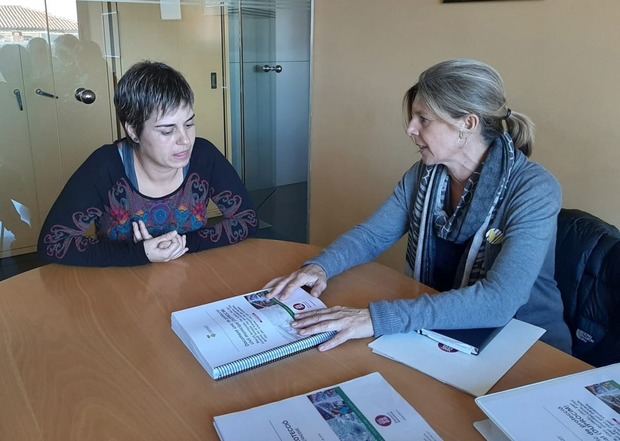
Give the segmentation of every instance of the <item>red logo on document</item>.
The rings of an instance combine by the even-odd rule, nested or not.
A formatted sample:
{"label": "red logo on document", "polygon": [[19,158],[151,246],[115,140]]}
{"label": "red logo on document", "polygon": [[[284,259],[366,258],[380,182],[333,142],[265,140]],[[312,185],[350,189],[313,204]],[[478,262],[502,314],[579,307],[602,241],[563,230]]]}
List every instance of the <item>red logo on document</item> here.
{"label": "red logo on document", "polygon": [[459,351],[449,346],[442,343],[438,343],[438,348],[443,351],[445,352],[452,353],[457,352]]}
{"label": "red logo on document", "polygon": [[390,425],[392,421],[391,421],[390,417],[389,417],[385,415],[379,415],[375,417],[375,422],[381,426],[386,427]]}
{"label": "red logo on document", "polygon": [[295,303],[293,306],[293,308],[299,311],[301,311],[305,309],[306,308],[305,304],[301,303]]}

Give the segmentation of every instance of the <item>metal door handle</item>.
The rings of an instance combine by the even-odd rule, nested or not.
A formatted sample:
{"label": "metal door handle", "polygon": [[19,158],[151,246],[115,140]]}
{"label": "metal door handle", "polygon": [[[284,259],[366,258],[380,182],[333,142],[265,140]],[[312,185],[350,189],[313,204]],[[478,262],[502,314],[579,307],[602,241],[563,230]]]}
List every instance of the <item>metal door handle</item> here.
{"label": "metal door handle", "polygon": [[271,66],[266,64],[262,66],[260,66],[260,70],[261,70],[264,72],[269,72],[274,71],[277,73],[283,72],[282,71],[283,69],[281,65],[277,65]]}
{"label": "metal door handle", "polygon": [[20,111],[23,111],[23,105],[22,100],[21,93],[19,89],[14,89],[13,94],[14,92],[17,102],[18,106]]}
{"label": "metal door handle", "polygon": [[53,94],[42,90],[43,89],[37,88],[35,91],[36,94],[41,96],[57,99],[59,97]]}
{"label": "metal door handle", "polygon": [[75,92],[75,99],[85,104],[92,104],[96,99],[96,94],[91,90],[83,88],[78,88]]}

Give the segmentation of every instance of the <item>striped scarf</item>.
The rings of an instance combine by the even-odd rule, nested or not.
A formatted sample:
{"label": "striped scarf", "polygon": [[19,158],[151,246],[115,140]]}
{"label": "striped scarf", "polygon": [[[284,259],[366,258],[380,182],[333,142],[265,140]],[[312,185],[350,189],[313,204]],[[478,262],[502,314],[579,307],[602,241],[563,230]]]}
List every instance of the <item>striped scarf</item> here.
{"label": "striped scarf", "polygon": [[461,259],[453,287],[462,287],[470,285],[483,278],[487,270],[484,266],[485,238],[486,230],[493,220],[499,206],[503,200],[517,156],[511,137],[506,133],[494,140],[489,149],[489,154],[479,170],[472,174],[465,186],[464,192],[452,215],[448,216],[444,209],[450,179],[447,168],[443,165],[425,166],[421,167],[410,220],[406,258],[413,277],[420,282],[432,286],[435,260],[435,246],[434,242],[437,237],[460,244],[467,244],[465,255]]}

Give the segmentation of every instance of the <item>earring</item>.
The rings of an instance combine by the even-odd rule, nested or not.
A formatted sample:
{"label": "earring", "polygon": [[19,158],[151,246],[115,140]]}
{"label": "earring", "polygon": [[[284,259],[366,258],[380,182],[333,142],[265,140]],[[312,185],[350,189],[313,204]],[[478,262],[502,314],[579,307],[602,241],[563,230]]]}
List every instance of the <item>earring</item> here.
{"label": "earring", "polygon": [[463,139],[463,130],[459,130],[458,137],[459,141],[462,141]]}

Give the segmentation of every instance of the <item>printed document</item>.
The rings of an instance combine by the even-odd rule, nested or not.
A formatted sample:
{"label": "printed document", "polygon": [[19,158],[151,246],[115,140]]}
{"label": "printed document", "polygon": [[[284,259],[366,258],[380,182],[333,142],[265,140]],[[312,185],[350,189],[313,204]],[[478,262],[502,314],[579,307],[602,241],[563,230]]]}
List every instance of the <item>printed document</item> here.
{"label": "printed document", "polygon": [[[291,325],[296,314],[326,308],[323,302],[299,288],[285,301],[266,299],[267,289],[218,301],[172,313],[172,329],[214,379],[254,367],[266,361],[271,361],[302,349],[308,349],[300,343],[313,338],[301,337]],[[241,360],[247,360],[223,374],[217,374],[217,368]],[[257,360],[248,357],[264,354]],[[267,352],[276,348],[281,348],[273,352]],[[322,343],[317,339],[316,344]]]}
{"label": "printed document", "polygon": [[512,441],[620,441],[620,363],[604,367],[591,370],[477,398],[476,402],[496,426]]}
{"label": "printed document", "polygon": [[441,439],[416,410],[395,391],[379,373],[373,373],[347,382],[308,394],[295,397],[248,410],[215,417],[214,423],[221,441],[237,441],[241,440],[268,441],[292,440],[305,441],[441,441]]}

